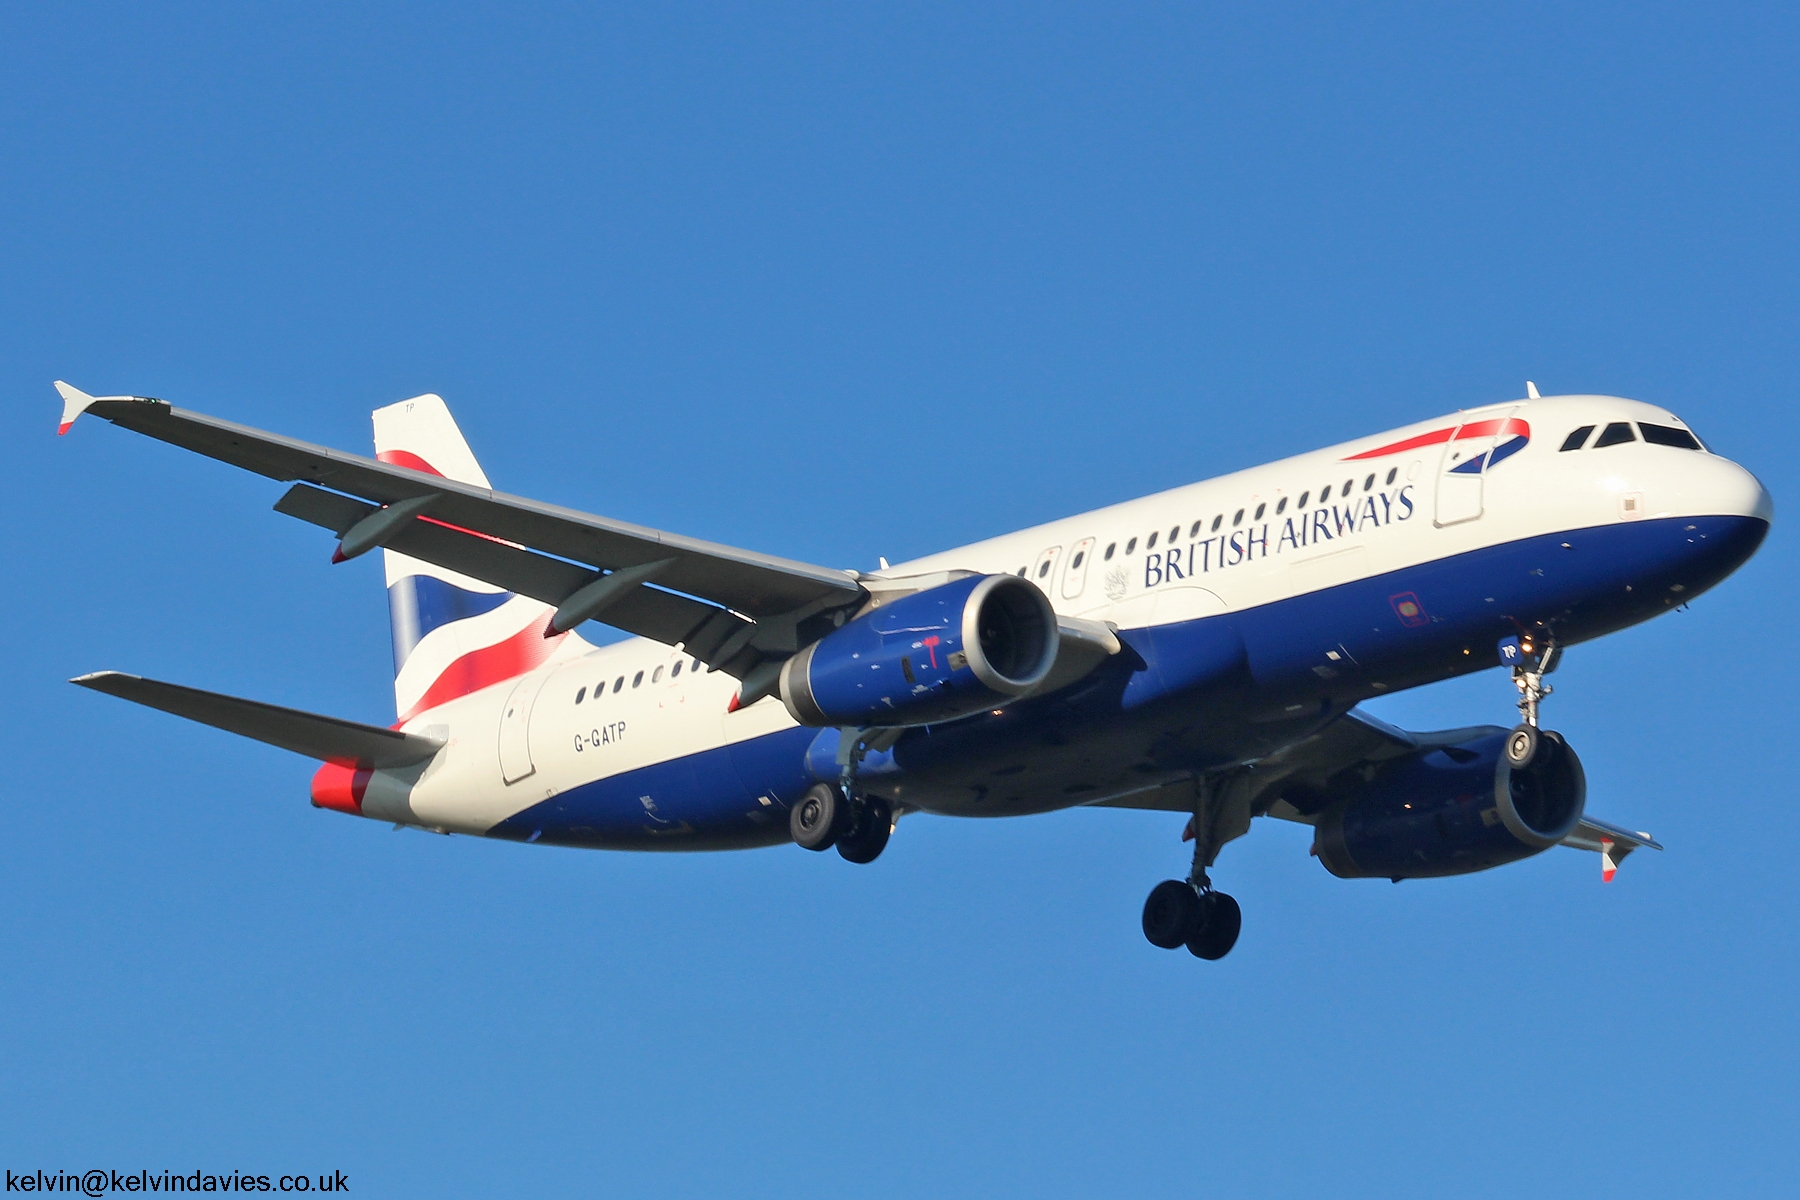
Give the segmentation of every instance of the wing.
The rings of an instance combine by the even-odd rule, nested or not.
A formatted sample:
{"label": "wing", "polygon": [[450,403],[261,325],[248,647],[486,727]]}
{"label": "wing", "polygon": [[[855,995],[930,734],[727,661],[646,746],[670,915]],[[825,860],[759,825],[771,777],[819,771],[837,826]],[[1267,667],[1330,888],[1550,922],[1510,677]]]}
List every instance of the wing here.
{"label": "wing", "polygon": [[205,691],[108,670],[77,677],[70,682],[317,759],[347,766],[384,768],[406,766],[432,757],[444,744],[443,740]]}
{"label": "wing", "polygon": [[824,613],[861,604],[867,594],[854,574],[688,538],[509,495],[175,408],[164,401],[141,397],[92,397],[58,381],[65,403],[62,432],[84,411],[152,437],[295,486],[277,503],[276,509],[339,533],[346,557],[381,545],[558,606],[556,627],[563,630],[590,618],[669,644],[680,643],[707,664],[743,677],[765,659],[790,654],[800,646],[802,623]]}
{"label": "wing", "polygon": [[[1320,806],[1308,801],[1328,794],[1332,780],[1343,773],[1438,746],[1454,746],[1482,736],[1504,732],[1500,726],[1481,726],[1431,732],[1409,732],[1354,709],[1324,724],[1313,733],[1254,763],[1250,809],[1254,813],[1313,825]],[[1624,858],[1638,848],[1663,849],[1649,833],[1623,828],[1585,815],[1561,845],[1601,853],[1602,879],[1609,882]],[[1189,778],[1101,801],[1103,806],[1192,812],[1194,788]]]}

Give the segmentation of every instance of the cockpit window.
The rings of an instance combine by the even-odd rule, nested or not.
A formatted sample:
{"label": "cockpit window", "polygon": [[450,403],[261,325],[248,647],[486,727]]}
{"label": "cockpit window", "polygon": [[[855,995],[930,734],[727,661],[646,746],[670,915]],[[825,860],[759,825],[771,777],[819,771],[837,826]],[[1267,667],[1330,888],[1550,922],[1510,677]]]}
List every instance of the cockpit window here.
{"label": "cockpit window", "polygon": [[1607,425],[1595,442],[1594,449],[1603,448],[1638,440],[1629,422],[1615,422]]}
{"label": "cockpit window", "polygon": [[1686,430],[1675,427],[1639,422],[1639,428],[1646,443],[1693,450],[1702,450],[1701,444],[1691,433]]}
{"label": "cockpit window", "polygon": [[1578,428],[1571,432],[1560,447],[1560,451],[1572,451],[1581,449],[1596,426],[1590,424]]}

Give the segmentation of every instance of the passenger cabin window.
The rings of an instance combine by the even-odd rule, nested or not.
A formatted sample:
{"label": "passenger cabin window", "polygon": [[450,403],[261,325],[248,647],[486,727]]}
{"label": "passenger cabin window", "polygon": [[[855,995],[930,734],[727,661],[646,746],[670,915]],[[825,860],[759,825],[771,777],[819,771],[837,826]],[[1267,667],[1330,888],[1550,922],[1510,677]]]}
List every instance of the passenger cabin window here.
{"label": "passenger cabin window", "polygon": [[653,671],[651,682],[654,683],[660,682],[663,674],[663,667],[659,666]]}
{"label": "passenger cabin window", "polygon": [[1168,542],[1173,543],[1177,541],[1180,531],[1178,525],[1177,527],[1172,528],[1168,536]]}
{"label": "passenger cabin window", "polygon": [[626,679],[622,675],[615,680],[613,688],[615,694],[622,690]]}
{"label": "passenger cabin window", "polygon": [[585,698],[587,690],[585,686],[578,690],[574,701],[576,705],[580,705]]}
{"label": "passenger cabin window", "polygon": [[1266,503],[1262,503],[1257,506],[1253,519],[1258,520],[1262,519],[1266,510]]}
{"label": "passenger cabin window", "polygon": [[1152,549],[1156,546],[1159,536],[1158,532],[1153,531],[1148,537],[1145,544],[1146,551]]}
{"label": "passenger cabin window", "polygon": [[691,664],[690,670],[696,673],[700,671],[703,664],[696,657]]}
{"label": "passenger cabin window", "polygon": [[1074,557],[1071,563],[1071,570],[1080,568],[1085,558],[1085,551],[1079,551]]}
{"label": "passenger cabin window", "polygon": [[1332,493],[1331,485],[1327,485],[1321,489],[1319,499],[1320,503],[1324,503],[1329,500]]}
{"label": "passenger cabin window", "polygon": [[1117,545],[1117,542],[1109,544],[1104,553],[1103,557],[1105,561],[1110,561],[1114,556]]}
{"label": "passenger cabin window", "polygon": [[1340,494],[1347,499],[1352,491],[1354,484],[1354,479],[1347,479],[1340,489]]}
{"label": "passenger cabin window", "polygon": [[636,688],[641,685],[644,677],[644,672],[640,670],[635,675],[632,681],[632,687]]}
{"label": "passenger cabin window", "polygon": [[1203,520],[1196,520],[1190,528],[1188,536],[1190,540],[1196,538],[1202,527]]}
{"label": "passenger cabin window", "polygon": [[1607,425],[1593,445],[1595,449],[1636,441],[1636,436],[1629,422],[1615,422]]}
{"label": "passenger cabin window", "polygon": [[1302,493],[1297,503],[1297,507],[1303,509],[1307,506],[1310,496],[1310,491]]}
{"label": "passenger cabin window", "polygon": [[683,669],[684,663],[678,660],[673,666],[671,670],[671,680],[681,675]]}
{"label": "passenger cabin window", "polygon": [[1276,514],[1280,515],[1285,512],[1288,502],[1287,498],[1283,497],[1278,503],[1276,509]]}
{"label": "passenger cabin window", "polygon": [[1213,532],[1217,532],[1220,528],[1223,520],[1223,513],[1215,516],[1209,529]]}
{"label": "passenger cabin window", "polygon": [[1133,538],[1128,541],[1125,551],[1126,555],[1131,555],[1135,551],[1138,542],[1138,538]]}
{"label": "passenger cabin window", "polygon": [[1037,572],[1037,577],[1041,579],[1047,576],[1049,570],[1051,565],[1051,560],[1047,558],[1040,566]]}
{"label": "passenger cabin window", "polygon": [[1646,443],[1700,451],[1703,447],[1691,433],[1683,429],[1643,422],[1639,422],[1639,428]]}
{"label": "passenger cabin window", "polygon": [[1241,524],[1245,514],[1245,510],[1241,508],[1235,512],[1232,523],[1234,528]]}
{"label": "passenger cabin window", "polygon": [[1027,573],[1027,566],[1022,566],[1017,570],[1016,575],[1021,578],[1025,577]]}
{"label": "passenger cabin window", "polygon": [[1578,450],[1582,448],[1596,427],[1590,424],[1582,426],[1571,432],[1562,444],[1560,450],[1564,452]]}
{"label": "passenger cabin window", "polygon": [[1389,486],[1393,485],[1397,477],[1397,467],[1390,469],[1386,476],[1384,486]]}
{"label": "passenger cabin window", "polygon": [[1365,493],[1373,489],[1376,477],[1372,472],[1365,480],[1364,487]]}

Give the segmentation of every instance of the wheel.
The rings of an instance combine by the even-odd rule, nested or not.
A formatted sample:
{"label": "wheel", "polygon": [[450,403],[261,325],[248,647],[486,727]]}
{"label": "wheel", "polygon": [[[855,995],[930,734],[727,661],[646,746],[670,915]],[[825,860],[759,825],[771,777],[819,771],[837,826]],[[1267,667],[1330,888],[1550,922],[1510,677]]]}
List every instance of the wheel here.
{"label": "wheel", "polygon": [[882,853],[890,837],[893,822],[892,811],[886,801],[878,797],[869,797],[859,807],[853,826],[836,840],[837,850],[844,859],[852,863],[865,864],[872,862]]}
{"label": "wheel", "polygon": [[842,830],[846,809],[843,797],[836,787],[822,782],[810,787],[790,811],[790,829],[794,842],[811,851],[824,851],[834,844]]}
{"label": "wheel", "polygon": [[1541,742],[1539,731],[1533,726],[1522,724],[1513,729],[1508,735],[1505,744],[1505,755],[1508,765],[1514,770],[1523,770],[1530,766],[1537,756]]}
{"label": "wheel", "polygon": [[1184,944],[1198,926],[1201,913],[1201,898],[1192,885],[1180,881],[1168,880],[1156,885],[1145,902],[1142,918],[1142,927],[1147,940],[1159,948],[1174,949]]}
{"label": "wheel", "polygon": [[1211,892],[1201,897],[1203,913],[1197,929],[1185,944],[1191,953],[1200,959],[1215,960],[1223,958],[1234,946],[1241,930],[1241,908],[1234,898],[1225,893]]}

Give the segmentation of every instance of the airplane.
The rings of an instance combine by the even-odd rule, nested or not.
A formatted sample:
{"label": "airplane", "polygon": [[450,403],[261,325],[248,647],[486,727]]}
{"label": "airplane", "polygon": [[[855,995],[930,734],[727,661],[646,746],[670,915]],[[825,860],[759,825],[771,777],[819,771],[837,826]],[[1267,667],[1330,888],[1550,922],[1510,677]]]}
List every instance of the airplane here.
{"label": "airplane", "polygon": [[[91,396],[59,380],[64,434],[83,413],[291,485],[273,507],[335,534],[334,563],[383,551],[395,664],[396,723],[382,728],[105,670],[71,682],[319,759],[310,794],[316,807],[426,830],[556,846],[632,850],[723,850],[791,843],[862,865],[876,860],[905,813],[998,818],[1093,806],[1183,813],[1193,846],[1188,875],[1156,884],[1141,917],[1150,944],[1216,961],[1238,942],[1242,908],[1210,879],[1220,851],[1261,817],[1311,825],[1314,856],[1338,878],[1418,879],[1489,870],[1561,845],[1600,853],[1603,880],[1653,836],[1587,815],[1585,774],[1575,750],[1538,718],[1565,649],[1686,605],[1749,559],[1769,531],[1773,500],[1750,471],[1711,450],[1668,409],[1606,395],[1539,395],[1484,405],[869,572],[832,569],[689,538],[494,491],[442,399],[430,393],[374,410],[374,458],[328,449],[136,396]],[[1519,723],[1409,733],[1360,711],[1359,702],[1498,665],[1511,671]],[[590,620],[633,636],[602,646],[581,637]]]}

